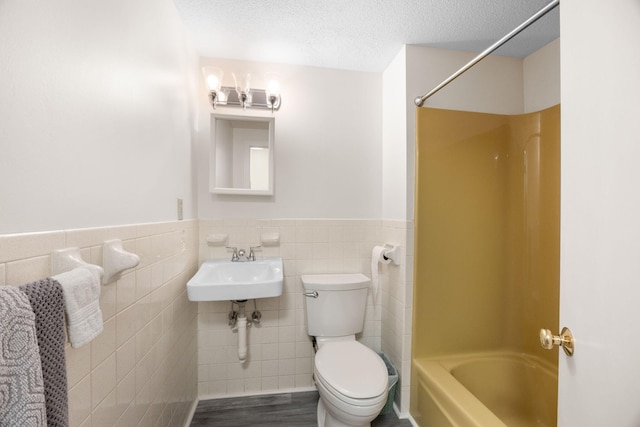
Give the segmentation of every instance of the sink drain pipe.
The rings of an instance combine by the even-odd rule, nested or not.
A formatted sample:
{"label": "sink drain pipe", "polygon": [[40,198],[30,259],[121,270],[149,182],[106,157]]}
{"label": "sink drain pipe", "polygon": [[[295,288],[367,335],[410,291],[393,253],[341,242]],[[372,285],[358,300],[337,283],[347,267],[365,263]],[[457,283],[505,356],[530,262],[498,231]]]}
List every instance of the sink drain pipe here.
{"label": "sink drain pipe", "polygon": [[245,362],[247,355],[247,319],[243,309],[237,319],[238,343],[238,357],[241,362]]}
{"label": "sink drain pipe", "polygon": [[[233,328],[231,329],[238,332],[238,358],[243,364],[247,358],[247,326],[250,324],[247,320],[245,312],[245,304],[247,300],[236,300],[231,302],[231,311],[229,314],[229,325]],[[233,309],[234,303],[238,306],[238,312]]]}
{"label": "sink drain pipe", "polygon": [[[251,316],[251,321],[248,320],[245,313],[245,304],[247,300],[239,300],[231,301],[231,310],[228,315],[229,323],[233,331],[238,331],[238,357],[241,362],[245,362],[247,357],[247,327],[253,323],[255,325],[259,325],[261,321],[261,313],[257,309],[256,302],[254,298],[254,310]],[[234,310],[234,305],[238,305],[238,311]]]}

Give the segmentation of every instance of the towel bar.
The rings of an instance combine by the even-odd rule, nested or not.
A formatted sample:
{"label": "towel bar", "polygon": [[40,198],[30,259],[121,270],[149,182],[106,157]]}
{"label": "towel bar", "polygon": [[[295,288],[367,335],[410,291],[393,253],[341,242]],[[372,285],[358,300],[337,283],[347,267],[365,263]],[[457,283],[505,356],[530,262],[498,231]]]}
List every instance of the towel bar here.
{"label": "towel bar", "polygon": [[87,263],[81,256],[80,249],[76,247],[68,248],[54,251],[51,255],[51,265],[52,275],[57,275],[74,269],[75,268],[83,266],[88,266],[96,269],[102,277],[105,271],[101,266]]}
{"label": "towel bar", "polygon": [[128,269],[136,267],[139,263],[140,259],[138,255],[124,250],[122,245],[122,241],[118,239],[114,239],[103,242],[103,264],[105,272],[103,279],[103,284],[107,284],[116,276],[121,272]]}

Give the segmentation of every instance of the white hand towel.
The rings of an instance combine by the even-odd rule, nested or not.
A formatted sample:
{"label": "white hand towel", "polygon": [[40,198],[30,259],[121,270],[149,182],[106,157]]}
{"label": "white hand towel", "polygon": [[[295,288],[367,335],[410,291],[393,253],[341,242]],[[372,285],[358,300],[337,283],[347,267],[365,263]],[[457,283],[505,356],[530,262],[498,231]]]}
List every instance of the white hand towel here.
{"label": "white hand towel", "polygon": [[63,290],[63,294],[67,319],[67,328],[69,340],[73,348],[77,348],[91,341],[103,331],[103,318],[99,303],[100,291],[100,274],[98,270],[89,266],[84,266],[52,277],[59,282]]}

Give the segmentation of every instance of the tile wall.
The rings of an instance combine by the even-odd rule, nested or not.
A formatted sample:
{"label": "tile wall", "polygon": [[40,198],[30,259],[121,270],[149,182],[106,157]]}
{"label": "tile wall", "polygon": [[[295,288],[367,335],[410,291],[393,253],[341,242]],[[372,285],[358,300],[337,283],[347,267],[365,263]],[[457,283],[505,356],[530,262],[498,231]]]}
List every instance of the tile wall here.
{"label": "tile wall", "polygon": [[[410,378],[411,275],[406,272],[411,270],[413,247],[413,228],[404,221],[287,219],[279,220],[212,219],[200,221],[200,259],[230,257],[231,252],[222,245],[211,245],[207,241],[211,235],[228,235],[226,245],[246,249],[260,243],[262,234],[278,233],[280,237],[279,245],[264,246],[257,256],[279,256],[283,257],[285,279],[282,297],[256,300],[257,308],[262,314],[261,323],[248,328],[248,361],[240,363],[237,356],[237,333],[228,326],[229,302],[200,302],[198,310],[198,394],[201,399],[243,394],[254,394],[287,390],[312,389],[313,349],[306,331],[306,322],[300,275],[305,274],[334,273],[363,273],[370,276],[372,246],[387,242],[400,245],[403,258],[401,266],[384,266],[381,272],[381,289],[374,307],[370,294],[368,302],[364,330],[358,340],[376,351],[384,351],[405,378]],[[408,380],[397,387],[396,400],[401,411],[408,413]],[[253,300],[247,302],[247,312],[253,312]]]}
{"label": "tile wall", "polygon": [[397,369],[400,378],[396,387],[395,402],[402,415],[408,415],[409,411],[411,354],[412,313],[413,301],[413,265],[414,235],[412,222],[386,220],[382,222],[382,240],[402,246],[402,262],[400,266],[383,265],[380,270],[382,275],[386,276],[386,280],[382,295],[381,320],[382,327],[381,334],[381,346],[382,350]]}
{"label": "tile wall", "polygon": [[183,426],[197,398],[197,350],[196,345],[197,305],[187,300],[185,284],[197,269],[198,221],[175,222],[0,236],[0,285],[16,286],[50,276],[50,252],[69,247],[79,247],[84,260],[101,265],[102,241],[116,238],[123,239],[124,248],[141,256],[140,266],[126,271],[112,282],[102,287],[100,302],[104,320],[104,332],[89,344],[74,350],[67,344],[66,350],[69,391],[70,426]]}
{"label": "tile wall", "polygon": [[[409,399],[413,232],[412,224],[402,221],[370,220],[236,220],[214,219],[0,236],[0,285],[19,285],[50,276],[50,252],[67,247],[80,247],[84,260],[100,265],[102,241],[115,238],[123,239],[125,249],[141,256],[140,266],[125,272],[115,281],[102,287],[101,306],[105,322],[105,331],[90,344],[78,349],[67,348],[71,426],[120,426],[183,425],[196,399],[236,395],[312,389],[313,348],[307,333],[300,275],[338,272],[369,273],[372,246],[387,242],[400,245],[403,262],[400,266],[381,266],[380,291],[375,307],[369,295],[364,331],[357,339],[374,350],[384,351],[401,375],[396,392],[396,404],[402,413],[408,413]],[[249,360],[243,365],[237,359],[237,335],[228,325],[229,302],[192,303],[187,300],[185,284],[205,258],[226,258],[231,255],[223,246],[209,246],[206,238],[212,234],[228,234],[227,244],[246,248],[260,242],[262,234],[279,232],[280,244],[263,247],[258,256],[283,256],[285,277],[284,290],[282,297],[256,300],[262,315],[261,323],[248,328]],[[248,312],[253,311],[253,301],[248,301]]]}

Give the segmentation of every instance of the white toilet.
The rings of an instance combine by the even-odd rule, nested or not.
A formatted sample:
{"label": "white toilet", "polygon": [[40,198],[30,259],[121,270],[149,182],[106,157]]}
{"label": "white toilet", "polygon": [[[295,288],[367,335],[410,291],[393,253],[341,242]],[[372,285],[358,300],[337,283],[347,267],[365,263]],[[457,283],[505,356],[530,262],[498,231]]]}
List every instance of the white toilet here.
{"label": "white toilet", "polygon": [[315,337],[318,349],[315,356],[314,377],[320,397],[318,404],[318,427],[367,427],[379,413],[386,403],[388,391],[388,373],[384,362],[375,352],[357,341],[354,336],[363,329],[367,295],[370,279],[362,274],[325,274],[321,275],[302,275],[301,279],[305,290],[308,334]]}

